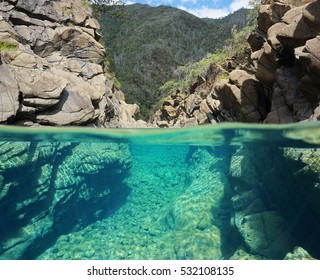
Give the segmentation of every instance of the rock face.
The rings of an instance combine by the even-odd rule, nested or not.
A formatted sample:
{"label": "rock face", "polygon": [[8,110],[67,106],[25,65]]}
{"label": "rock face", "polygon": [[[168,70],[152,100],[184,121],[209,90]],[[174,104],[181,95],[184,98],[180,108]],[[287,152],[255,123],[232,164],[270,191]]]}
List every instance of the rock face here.
{"label": "rock face", "polygon": [[269,123],[283,123],[303,121],[309,119],[318,119],[317,108],[319,105],[319,73],[320,69],[319,64],[319,41],[320,23],[318,19],[320,14],[320,1],[266,1],[261,7],[259,12],[257,32],[265,40],[260,49],[252,54],[257,69],[256,76],[261,82],[270,95],[271,108],[264,122]]}
{"label": "rock face", "polygon": [[120,98],[117,90],[108,75],[104,71],[105,49],[98,41],[100,37],[98,31],[99,23],[91,17],[91,11],[78,0],[66,1],[1,1],[0,6],[0,50],[1,108],[0,123],[25,125],[29,126],[34,124],[59,126],[72,125],[88,125],[122,127],[135,127],[144,126],[144,122],[136,122],[134,118],[138,116],[139,108],[135,105],[129,105],[125,103],[124,98]]}
{"label": "rock face", "polygon": [[[278,259],[311,258],[308,253],[317,258],[320,256],[317,249],[319,245],[314,236],[318,235],[320,231],[318,220],[320,213],[318,202],[320,198],[319,185],[320,180],[318,163],[319,155],[319,149],[309,149],[287,148],[281,149],[269,147],[256,147],[254,151],[248,147],[242,147],[233,155],[230,166],[230,185],[233,190],[232,203],[234,212],[233,219],[233,224],[240,234],[243,243],[232,258],[238,259],[245,258],[249,254],[253,255],[258,258]],[[297,250],[295,246],[300,246],[304,248]],[[294,254],[287,254],[293,250]]]}
{"label": "rock face", "polygon": [[[178,92],[174,95],[168,98],[162,106],[151,119],[154,124],[163,127],[175,127],[229,121],[251,122],[258,123],[288,123],[320,119],[319,112],[320,93],[319,89],[320,57],[319,51],[320,41],[320,1],[313,1],[268,0],[262,2],[258,16],[258,25],[256,29],[250,36],[248,40],[252,50],[251,58],[256,71],[249,72],[239,67],[231,71],[226,66],[224,70],[215,64],[211,66],[206,77],[201,79],[190,88],[189,92],[182,93]],[[228,79],[224,78],[228,74]]]}
{"label": "rock face", "polygon": [[[85,143],[77,144],[65,142],[48,143],[42,142],[38,143],[30,142],[0,142],[0,195],[0,209],[3,214],[0,224],[0,259],[33,259],[45,248],[59,236],[66,233],[75,228],[80,228],[112,212],[127,194],[126,187],[119,184],[124,177],[131,164],[129,151],[127,146],[109,143]],[[74,209],[71,205],[77,205]],[[106,205],[110,205],[109,209]]]}

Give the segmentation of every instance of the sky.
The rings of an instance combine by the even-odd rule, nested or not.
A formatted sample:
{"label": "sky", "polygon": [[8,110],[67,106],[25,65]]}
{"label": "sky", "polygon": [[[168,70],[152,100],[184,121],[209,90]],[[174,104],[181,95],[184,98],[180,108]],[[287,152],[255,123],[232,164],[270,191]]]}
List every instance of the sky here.
{"label": "sky", "polygon": [[184,10],[201,18],[207,17],[210,18],[220,18],[225,16],[243,7],[249,7],[248,3],[250,0],[123,0],[127,4],[140,3],[147,4],[151,6],[155,6],[164,5],[175,7]]}

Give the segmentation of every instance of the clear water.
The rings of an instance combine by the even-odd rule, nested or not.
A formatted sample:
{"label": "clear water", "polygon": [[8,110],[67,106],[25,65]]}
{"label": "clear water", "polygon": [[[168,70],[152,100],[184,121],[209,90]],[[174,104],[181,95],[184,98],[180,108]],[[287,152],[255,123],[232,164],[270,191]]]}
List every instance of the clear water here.
{"label": "clear water", "polygon": [[[5,259],[221,259],[282,259],[299,247],[304,248],[313,257],[320,258],[319,225],[320,211],[319,202],[320,196],[320,123],[279,126],[234,124],[196,127],[185,129],[104,129],[78,128],[48,128],[30,129],[4,126],[0,128],[0,212],[2,216],[0,223],[0,258]],[[310,258],[304,251],[297,257]]]}

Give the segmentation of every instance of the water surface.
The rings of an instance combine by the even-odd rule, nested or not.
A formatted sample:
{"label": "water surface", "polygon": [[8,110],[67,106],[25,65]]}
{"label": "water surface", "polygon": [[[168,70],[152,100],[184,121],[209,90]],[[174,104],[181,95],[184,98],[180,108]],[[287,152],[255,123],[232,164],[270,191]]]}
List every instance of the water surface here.
{"label": "water surface", "polygon": [[82,128],[28,128],[1,126],[0,131],[0,208],[2,215],[0,226],[0,258],[7,259],[271,259],[320,257],[319,229],[320,169],[320,127],[319,123],[308,123],[289,125],[252,125],[231,123],[222,125],[194,127],[185,129],[104,129]]}

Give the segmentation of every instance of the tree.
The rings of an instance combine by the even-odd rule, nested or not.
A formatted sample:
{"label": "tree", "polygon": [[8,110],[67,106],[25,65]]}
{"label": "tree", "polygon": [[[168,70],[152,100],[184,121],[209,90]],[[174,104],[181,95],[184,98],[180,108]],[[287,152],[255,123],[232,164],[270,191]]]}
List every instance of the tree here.
{"label": "tree", "polygon": [[86,1],[82,1],[85,2],[90,2],[91,4],[98,5],[120,5],[125,4],[120,0],[88,0]]}
{"label": "tree", "polygon": [[124,4],[125,3],[121,0],[81,0],[81,2],[86,4],[90,4],[91,7],[93,11],[93,15],[97,18],[98,18],[104,13],[107,11],[116,7],[116,12],[117,10],[117,8],[123,6]]}

